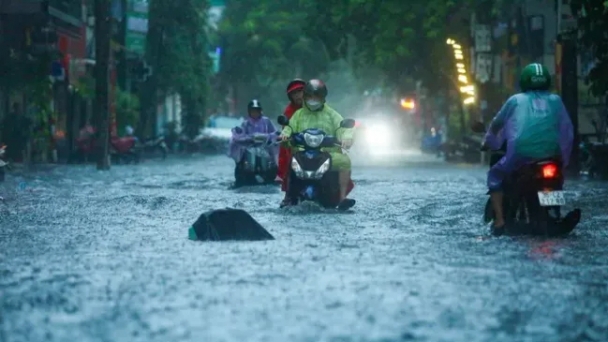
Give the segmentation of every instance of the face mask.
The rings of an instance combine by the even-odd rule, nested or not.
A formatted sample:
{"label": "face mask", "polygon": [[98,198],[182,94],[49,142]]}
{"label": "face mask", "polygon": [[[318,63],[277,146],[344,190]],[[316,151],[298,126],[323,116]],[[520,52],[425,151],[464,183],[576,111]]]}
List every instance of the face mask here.
{"label": "face mask", "polygon": [[320,101],[313,100],[309,100],[305,102],[307,103],[306,104],[309,109],[313,111],[319,110],[323,105]]}

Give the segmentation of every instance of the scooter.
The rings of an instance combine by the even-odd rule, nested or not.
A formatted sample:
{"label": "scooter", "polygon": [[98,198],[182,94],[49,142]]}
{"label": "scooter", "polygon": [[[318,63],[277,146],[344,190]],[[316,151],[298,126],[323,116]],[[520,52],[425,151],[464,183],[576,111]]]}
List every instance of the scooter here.
{"label": "scooter", "polygon": [[[335,136],[331,136],[319,129],[307,129],[302,132],[293,134],[290,140],[291,145],[302,149],[293,154],[289,179],[288,197],[292,199],[292,205],[296,205],[304,201],[311,201],[317,203],[325,208],[337,208],[339,201],[338,171],[331,171],[332,160],[330,153],[321,150],[324,148],[340,146],[339,142]],[[356,125],[354,119],[345,119],[340,124],[340,128],[352,128]],[[279,116],[278,123],[283,126],[289,126],[289,120],[284,116]]]}
{"label": "scooter", "polygon": [[[276,176],[278,168],[276,160],[277,156],[273,156],[269,151],[269,147],[277,144],[277,140],[278,132],[274,134],[267,134],[257,133],[252,135],[251,139],[240,143],[245,145],[246,148],[241,159],[235,169],[235,187],[248,185],[267,184],[273,184]],[[242,127],[236,127],[232,130],[238,135],[243,133]]]}
{"label": "scooter", "polygon": [[165,160],[169,151],[168,147],[165,141],[165,136],[158,136],[158,137],[146,139],[139,143],[137,147],[145,153],[151,153],[160,152],[162,160]]}
{"label": "scooter", "polygon": [[[110,153],[113,159],[123,160],[128,163],[131,162],[138,163],[140,160],[141,148],[136,145],[136,138],[131,136],[124,137],[112,136],[110,138]],[[98,146],[95,137],[95,129],[89,126],[82,129],[76,142],[78,151],[84,161],[88,161],[96,152]]]}
{"label": "scooter", "polygon": [[[563,189],[564,178],[562,166],[560,160],[553,158],[546,158],[524,165],[504,180],[503,213],[506,223],[506,234],[514,235],[564,236],[573,231],[580,220],[580,209],[574,209],[565,216],[562,216],[562,207],[567,203]],[[490,168],[497,163],[506,153],[507,145],[505,141],[499,150],[492,152],[490,160]],[[485,205],[484,218],[485,223],[493,221],[495,216],[490,198]],[[486,131],[484,123],[476,123],[470,128],[477,133],[482,133]],[[488,146],[483,145],[480,150],[485,151],[489,150]]]}

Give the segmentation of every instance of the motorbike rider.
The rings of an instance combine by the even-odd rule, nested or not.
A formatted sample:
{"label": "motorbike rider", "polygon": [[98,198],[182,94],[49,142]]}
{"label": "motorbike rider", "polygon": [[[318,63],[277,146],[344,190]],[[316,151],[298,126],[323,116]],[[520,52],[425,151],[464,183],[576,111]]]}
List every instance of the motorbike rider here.
{"label": "motorbike rider", "polygon": [[[304,90],[304,106],[295,112],[289,123],[289,126],[285,126],[282,131],[281,136],[281,141],[287,141],[293,133],[298,133],[308,129],[315,128],[320,129],[330,134],[336,133],[337,137],[342,143],[342,148],[347,149],[351,147],[353,142],[353,129],[340,129],[340,124],[343,118],[340,114],[326,104],[326,99],[328,92],[326,85],[321,80],[313,79],[306,83]],[[339,177],[339,195],[340,203],[338,208],[344,210],[348,209],[355,205],[355,200],[346,198],[351,180],[351,162],[349,156],[343,152],[340,147],[326,149],[332,157],[332,169],[338,171]]]}
{"label": "motorbike rider", "polygon": [[[248,113],[248,118],[241,124],[241,132],[239,132],[235,129],[232,130],[233,135],[229,150],[229,156],[238,164],[241,160],[246,148],[242,143],[251,140],[253,134],[266,134],[271,135],[277,131],[271,120],[267,117],[263,115],[263,107],[258,99],[254,99],[249,102],[247,107]],[[276,162],[276,151],[271,151],[274,157]]]}
{"label": "motorbike rider", "polygon": [[558,95],[550,93],[551,79],[547,68],[538,62],[526,66],[522,71],[520,78],[521,93],[515,94],[508,99],[492,121],[484,139],[484,145],[493,150],[498,150],[504,142],[508,143],[505,156],[489,170],[487,178],[487,183],[495,216],[492,231],[494,235],[504,235],[505,223],[503,208],[503,191],[502,186],[503,180],[525,164],[547,158],[559,157],[563,167],[567,166],[570,158],[574,136],[572,123],[565,107],[561,99]]}
{"label": "motorbike rider", "polygon": [[[289,120],[298,109],[302,108],[303,100],[303,92],[306,82],[303,80],[297,78],[288,83],[286,90],[287,96],[290,102],[286,107],[283,113]],[[286,206],[289,202],[287,190],[288,184],[288,180],[291,158],[291,150],[287,147],[282,146],[279,151],[278,168],[277,177],[282,181],[281,190],[285,192],[285,196],[280,206]]]}

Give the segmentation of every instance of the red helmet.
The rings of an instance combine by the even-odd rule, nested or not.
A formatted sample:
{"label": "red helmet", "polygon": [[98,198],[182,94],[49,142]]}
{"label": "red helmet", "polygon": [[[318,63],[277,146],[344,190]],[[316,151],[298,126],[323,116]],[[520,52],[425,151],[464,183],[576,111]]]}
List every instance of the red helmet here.
{"label": "red helmet", "polygon": [[294,79],[287,85],[286,92],[289,98],[289,94],[295,91],[299,90],[303,90],[306,84],[306,83],[304,80],[300,79]]}

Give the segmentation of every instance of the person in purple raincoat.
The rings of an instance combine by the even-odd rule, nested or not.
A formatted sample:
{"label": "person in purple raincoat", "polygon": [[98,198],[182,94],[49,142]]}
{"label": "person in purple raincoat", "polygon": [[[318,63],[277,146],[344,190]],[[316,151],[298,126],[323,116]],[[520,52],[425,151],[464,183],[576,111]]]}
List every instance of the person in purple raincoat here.
{"label": "person in purple raincoat", "polygon": [[[239,130],[238,128],[232,128],[232,138],[229,147],[229,157],[233,159],[238,165],[241,161],[243,155],[248,147],[247,142],[251,141],[253,134],[267,134],[269,139],[276,135],[276,129],[269,118],[263,115],[263,109],[259,100],[253,98],[248,105],[248,117],[243,123]],[[277,145],[268,145],[268,151],[276,163],[278,158],[278,149]]]}
{"label": "person in purple raincoat", "polygon": [[505,178],[524,165],[541,159],[558,157],[561,161],[564,168],[568,165],[572,149],[574,135],[572,122],[560,97],[549,92],[551,82],[550,75],[546,67],[536,62],[523,68],[520,81],[521,92],[509,98],[492,121],[484,140],[484,145],[493,150],[498,150],[506,141],[507,149],[505,156],[490,169],[488,173],[487,182],[495,215],[495,219],[492,226],[493,235],[503,235],[505,222],[502,204],[503,200],[503,194],[502,183]]}

